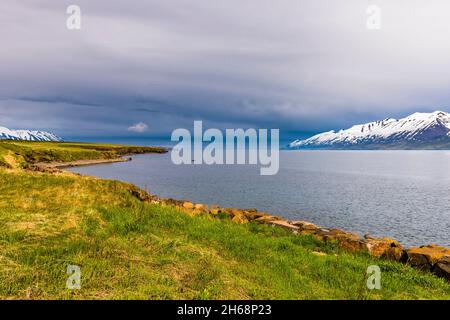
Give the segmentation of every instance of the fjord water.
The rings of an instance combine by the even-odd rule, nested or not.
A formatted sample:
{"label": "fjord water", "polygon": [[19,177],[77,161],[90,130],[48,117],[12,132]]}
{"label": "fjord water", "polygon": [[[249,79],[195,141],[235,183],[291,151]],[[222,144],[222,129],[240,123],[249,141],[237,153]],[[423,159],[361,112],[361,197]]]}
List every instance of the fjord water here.
{"label": "fjord water", "polygon": [[450,151],[281,151],[280,156],[280,169],[278,174],[273,176],[259,176],[259,167],[254,165],[173,165],[169,154],[162,155],[154,154],[134,156],[131,162],[100,165],[75,168],[71,170],[82,174],[130,182],[148,190],[155,195],[210,204],[218,204],[225,207],[255,208],[294,220],[306,220],[325,227],[334,227],[362,234],[368,233],[375,236],[387,236],[398,240],[408,246],[432,243],[450,246]]}

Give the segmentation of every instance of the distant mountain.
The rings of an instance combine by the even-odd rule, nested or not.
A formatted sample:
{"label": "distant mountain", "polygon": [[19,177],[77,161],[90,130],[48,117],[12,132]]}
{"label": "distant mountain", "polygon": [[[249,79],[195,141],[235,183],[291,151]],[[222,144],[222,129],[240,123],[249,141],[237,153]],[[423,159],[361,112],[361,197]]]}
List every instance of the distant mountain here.
{"label": "distant mountain", "polygon": [[54,134],[48,132],[42,131],[20,130],[11,130],[7,128],[0,126],[0,139],[16,140],[39,141],[62,141],[62,139]]}
{"label": "distant mountain", "polygon": [[440,111],[436,111],[432,113],[415,113],[407,117],[398,120],[390,118],[384,120],[363,124],[355,125],[348,129],[344,130],[325,132],[303,140],[296,140],[289,144],[288,148],[295,149],[450,149],[450,113]]}

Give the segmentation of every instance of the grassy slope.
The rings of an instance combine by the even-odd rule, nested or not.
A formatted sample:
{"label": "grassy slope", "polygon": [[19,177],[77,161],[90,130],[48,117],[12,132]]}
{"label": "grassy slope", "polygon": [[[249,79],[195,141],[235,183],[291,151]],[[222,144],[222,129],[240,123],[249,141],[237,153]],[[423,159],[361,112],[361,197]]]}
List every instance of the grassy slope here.
{"label": "grassy slope", "polygon": [[[26,171],[19,169],[0,169],[0,297],[7,298],[106,298],[140,298],[147,299],[190,298],[313,299],[443,298],[450,299],[450,285],[443,280],[400,264],[377,260],[362,254],[348,254],[330,246],[326,246],[307,236],[297,236],[276,228],[252,224],[238,225],[226,220],[216,220],[209,217],[190,217],[172,208],[143,203],[133,197],[129,191],[132,186],[124,183],[66,174],[52,174]],[[374,263],[382,268],[382,290],[371,291],[366,288],[365,269]],[[65,286],[67,277],[66,270],[68,263],[81,266],[82,290],[68,290]],[[327,252],[327,256],[317,256],[311,253],[315,250]]]}

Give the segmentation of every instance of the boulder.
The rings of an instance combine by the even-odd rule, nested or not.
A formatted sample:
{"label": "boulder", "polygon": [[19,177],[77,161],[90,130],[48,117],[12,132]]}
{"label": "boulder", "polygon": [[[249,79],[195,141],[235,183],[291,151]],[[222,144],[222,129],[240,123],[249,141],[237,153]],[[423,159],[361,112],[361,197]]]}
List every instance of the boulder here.
{"label": "boulder", "polygon": [[298,232],[299,228],[298,226],[293,225],[286,221],[282,220],[276,220],[272,221],[266,222],[270,225],[281,227],[289,231],[296,232]]}
{"label": "boulder", "polygon": [[406,262],[407,258],[407,254],[406,250],[401,247],[391,247],[386,249],[381,257],[384,259],[393,261],[402,262],[402,263]]}
{"label": "boulder", "polygon": [[207,209],[208,209],[206,205],[202,204],[198,203],[200,204],[195,204],[194,209],[195,207],[195,210],[203,211],[207,211]]}
{"label": "boulder", "polygon": [[220,210],[219,209],[219,213],[225,214],[229,216],[233,222],[240,223],[246,223],[249,221],[246,216],[244,211],[239,209],[231,208],[224,208]]}
{"label": "boulder", "polygon": [[237,212],[236,210],[238,209],[226,208],[219,208],[219,209],[218,213],[223,214],[231,218],[233,218],[236,214],[237,216]]}
{"label": "boulder", "polygon": [[232,208],[230,209],[229,210],[229,211],[233,217],[235,216],[239,216],[244,215],[244,211],[240,209]]}
{"label": "boulder", "polygon": [[212,205],[209,209],[209,213],[213,215],[218,215],[216,214],[220,213],[221,208],[217,205]]}
{"label": "boulder", "polygon": [[348,251],[354,252],[358,252],[367,251],[367,248],[364,241],[359,239],[355,239],[355,237],[353,236],[346,236],[338,238],[338,243],[340,247]]}
{"label": "boulder", "polygon": [[257,222],[262,223],[266,223],[277,220],[279,220],[281,219],[275,216],[269,215],[265,215],[260,217],[254,220]]}
{"label": "boulder", "polygon": [[291,224],[296,226],[300,228],[298,229],[301,231],[315,231],[321,228],[312,223],[304,221],[291,221]]}
{"label": "boulder", "polygon": [[188,209],[194,209],[194,207],[195,207],[193,203],[191,202],[186,201],[186,202],[183,203],[183,208]]}
{"label": "boulder", "polygon": [[332,229],[330,230],[322,228],[318,228],[320,229],[315,230],[315,234],[323,240],[326,241],[338,241],[341,239],[351,239],[357,241],[361,240],[360,239],[359,235],[350,233],[339,229]]}
{"label": "boulder", "polygon": [[248,221],[248,220],[245,216],[245,215],[241,213],[237,213],[233,216],[232,220],[233,222],[243,224],[243,223],[247,223]]}
{"label": "boulder", "polygon": [[[384,255],[387,250],[391,248],[402,248],[399,242],[395,240],[389,238],[383,237],[385,238],[374,238],[367,235],[364,236],[365,240],[364,241],[368,250],[369,254],[376,257],[380,257]],[[390,253],[396,253],[392,251],[391,251]]]}
{"label": "boulder", "polygon": [[433,271],[435,274],[441,277],[445,278],[450,281],[450,256],[448,256],[441,258],[435,265]]}
{"label": "boulder", "polygon": [[246,210],[245,209],[244,213],[246,216],[250,221],[255,220],[262,217],[267,216],[268,216],[268,214],[263,212],[259,212],[255,210],[256,211],[250,210],[252,211]]}
{"label": "boulder", "polygon": [[[332,229],[330,230],[322,228],[319,228],[312,233],[316,238],[317,238],[326,242],[330,242],[333,241],[337,242],[340,247],[348,251],[354,252],[367,251],[367,248],[364,241],[360,239],[359,235],[348,232],[338,229]],[[302,231],[303,234],[306,231]]]}
{"label": "boulder", "polygon": [[220,209],[216,208],[211,208],[209,211],[209,213],[213,215],[217,215],[220,211]]}
{"label": "boulder", "polygon": [[450,249],[440,246],[433,244],[414,248],[407,250],[407,263],[414,267],[415,267],[421,270],[430,271],[433,267],[438,261],[446,256],[450,256]]}

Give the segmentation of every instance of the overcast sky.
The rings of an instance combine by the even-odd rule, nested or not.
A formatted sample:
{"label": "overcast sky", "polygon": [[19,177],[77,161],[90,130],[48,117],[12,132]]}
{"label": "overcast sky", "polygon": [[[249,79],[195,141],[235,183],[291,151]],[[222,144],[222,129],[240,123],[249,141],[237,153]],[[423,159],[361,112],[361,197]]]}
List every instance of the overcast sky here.
{"label": "overcast sky", "polygon": [[[0,125],[12,128],[46,129],[63,136],[157,136],[167,134],[177,127],[191,128],[194,120],[205,120],[205,126],[223,128],[252,127],[279,128],[284,132],[314,132],[345,127],[355,123],[407,115],[416,111],[450,110],[450,0],[310,0],[213,0],[130,0],[124,1],[102,0],[1,0],[0,6]],[[81,7],[81,30],[66,29],[67,8],[71,3]],[[369,30],[366,26],[367,15],[366,10],[370,3],[381,8],[381,30]]]}

